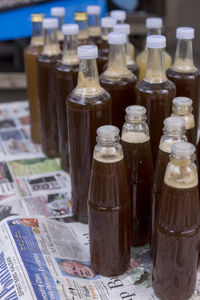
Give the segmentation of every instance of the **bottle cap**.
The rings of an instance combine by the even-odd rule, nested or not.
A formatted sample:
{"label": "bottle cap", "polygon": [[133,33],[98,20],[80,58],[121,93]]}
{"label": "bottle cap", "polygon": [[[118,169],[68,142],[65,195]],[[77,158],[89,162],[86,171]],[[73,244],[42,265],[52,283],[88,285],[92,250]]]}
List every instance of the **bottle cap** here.
{"label": "bottle cap", "polygon": [[146,24],[145,25],[147,29],[158,29],[163,27],[163,22],[162,18],[152,17],[151,18],[147,18],[146,20]]}
{"label": "bottle cap", "polygon": [[190,27],[178,27],[176,30],[176,38],[179,39],[194,39],[194,28]]}
{"label": "bottle cap", "polygon": [[101,7],[98,5],[91,5],[87,6],[86,10],[88,15],[99,15],[101,12]]}
{"label": "bottle cap", "polygon": [[55,18],[45,18],[42,23],[44,29],[54,29],[58,28],[58,20]]}
{"label": "bottle cap", "polygon": [[147,36],[146,44],[147,48],[165,48],[166,46],[166,37],[162,35],[149,35],[151,36]]}
{"label": "bottle cap", "polygon": [[98,57],[98,50],[97,46],[93,45],[83,45],[78,47],[78,57],[81,59],[94,59]]}
{"label": "bottle cap", "polygon": [[195,146],[192,144],[188,142],[176,142],[172,144],[172,154],[173,154],[181,156],[193,155],[195,152]]}
{"label": "bottle cap", "polygon": [[123,34],[129,35],[130,33],[130,25],[128,24],[116,24],[114,27],[114,32],[125,33]]}
{"label": "bottle cap", "polygon": [[126,35],[124,33],[114,32],[110,32],[108,35],[108,43],[111,44],[125,44],[126,42]]}
{"label": "bottle cap", "polygon": [[180,129],[185,127],[185,120],[184,120],[180,117],[169,117],[165,119],[164,122],[164,126],[170,128]]}
{"label": "bottle cap", "polygon": [[110,12],[110,16],[116,19],[116,20],[123,21],[126,19],[126,11],[122,10],[113,10]]}
{"label": "bottle cap", "polygon": [[50,12],[51,16],[56,17],[64,17],[65,15],[65,8],[63,7],[52,7]]}
{"label": "bottle cap", "polygon": [[74,35],[78,34],[79,30],[79,28],[77,24],[65,24],[63,25],[62,26],[62,31],[64,35]]}
{"label": "bottle cap", "polygon": [[177,106],[182,106],[180,107],[187,106],[191,106],[193,102],[191,98],[185,97],[175,97],[173,100],[173,104]]}
{"label": "bottle cap", "polygon": [[34,22],[42,22],[44,18],[44,14],[42,13],[40,14],[31,14],[31,21]]}
{"label": "bottle cap", "polygon": [[128,106],[125,110],[127,115],[137,115],[137,116],[146,114],[146,108],[144,106],[136,105],[130,105],[132,106]]}
{"label": "bottle cap", "polygon": [[101,20],[101,27],[106,28],[113,28],[116,23],[116,19],[115,19],[111,17],[103,17]]}
{"label": "bottle cap", "polygon": [[86,21],[87,20],[87,16],[86,12],[75,12],[75,13],[74,17],[75,21]]}
{"label": "bottle cap", "polygon": [[116,126],[110,125],[106,125],[99,127],[97,130],[97,134],[99,137],[106,138],[111,138],[111,139],[117,136],[118,136],[120,131],[119,130]]}

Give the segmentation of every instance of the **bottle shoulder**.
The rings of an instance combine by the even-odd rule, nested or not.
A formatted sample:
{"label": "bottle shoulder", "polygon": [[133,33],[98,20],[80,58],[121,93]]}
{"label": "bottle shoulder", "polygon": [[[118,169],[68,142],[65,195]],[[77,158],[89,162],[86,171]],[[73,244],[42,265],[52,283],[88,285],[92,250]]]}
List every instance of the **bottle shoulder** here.
{"label": "bottle shoulder", "polygon": [[162,83],[150,83],[144,80],[142,80],[138,82],[136,86],[136,90],[139,92],[153,93],[151,94],[156,93],[165,94],[169,92],[175,93],[176,89],[175,85],[172,81],[168,80]]}
{"label": "bottle shoulder", "polygon": [[75,90],[73,90],[67,98],[67,102],[70,107],[71,105],[79,107],[80,106],[85,106],[87,110],[87,107],[96,107],[104,105],[109,106],[111,105],[111,97],[109,93],[103,89],[102,88],[102,93],[98,95],[90,97],[87,97],[87,95],[76,95]]}
{"label": "bottle shoulder", "polygon": [[58,55],[49,56],[44,54],[40,54],[37,59],[39,61],[37,62],[46,63],[52,63],[50,62],[54,63],[61,59],[61,55],[60,54]]}
{"label": "bottle shoulder", "polygon": [[104,86],[108,86],[127,87],[129,86],[130,88],[135,86],[133,85],[135,85],[137,81],[137,77],[133,74],[132,73],[130,77],[107,77],[103,72],[100,76],[100,81]]}
{"label": "bottle shoulder", "polygon": [[57,71],[59,71],[65,73],[73,72],[74,73],[78,73],[79,69],[79,64],[74,65],[66,64],[62,63],[62,61],[58,61],[55,67]]}
{"label": "bottle shoulder", "polygon": [[26,55],[34,55],[36,56],[40,54],[43,48],[43,46],[39,45],[30,45],[32,44],[29,45],[25,48],[24,53]]}
{"label": "bottle shoulder", "polygon": [[173,80],[174,79],[192,79],[196,78],[200,79],[200,70],[198,70],[198,69],[193,72],[181,72],[174,70],[171,68],[169,68],[166,73],[167,73],[168,78]]}

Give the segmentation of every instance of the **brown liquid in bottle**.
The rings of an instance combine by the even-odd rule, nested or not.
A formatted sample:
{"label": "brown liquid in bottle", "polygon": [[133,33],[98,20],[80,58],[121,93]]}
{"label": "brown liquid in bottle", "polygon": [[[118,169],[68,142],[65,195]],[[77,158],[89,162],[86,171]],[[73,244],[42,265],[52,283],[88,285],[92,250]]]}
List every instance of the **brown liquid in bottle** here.
{"label": "brown liquid in bottle", "polygon": [[[110,154],[106,153],[110,150],[105,150],[105,155],[103,152],[101,158],[97,159],[94,157],[92,167],[91,178],[88,202],[89,212],[90,249],[91,257],[91,263],[94,270],[98,273],[104,276],[117,276],[123,273],[128,269],[130,261],[130,239],[131,233],[130,228],[131,226],[130,205],[131,207],[125,163],[122,155],[119,159],[114,160],[116,153]],[[111,159],[109,161],[109,154]]]}
{"label": "brown liquid in bottle", "polygon": [[[38,56],[37,63],[38,84],[39,98],[40,115],[41,123],[41,137],[42,149],[45,155],[52,157],[58,157],[59,155],[58,135],[57,120],[56,90],[55,81],[55,72],[54,68],[57,61],[61,58],[59,45],[57,41],[56,28],[50,28],[45,31],[45,41],[43,50],[42,54]],[[47,22],[54,22],[54,19],[47,19]]]}
{"label": "brown liquid in bottle", "polygon": [[[64,38],[64,45],[65,43],[62,59],[62,61],[56,64],[55,68],[56,90],[57,109],[58,119],[59,146],[59,149],[61,161],[61,168],[69,173],[69,152],[68,137],[67,116],[66,101],[67,97],[72,91],[75,87],[77,83],[79,66],[79,62],[77,54],[78,40],[77,36],[78,32],[77,24],[67,24],[63,26]],[[74,32],[74,34],[71,33]]]}
{"label": "brown liquid in bottle", "polygon": [[[199,106],[200,93],[199,95],[200,79],[200,74],[199,70],[194,71],[196,72],[183,73],[174,71],[170,68],[167,72],[167,77],[175,84],[176,88],[176,97],[179,96],[183,96],[191,98],[193,101],[193,112],[195,119],[195,124],[199,125],[198,124]],[[197,127],[196,125],[195,131],[195,135],[197,135]],[[195,143],[196,145],[196,140]]]}
{"label": "brown liquid in bottle", "polygon": [[99,74],[103,73],[106,67],[108,61],[109,47],[108,42],[106,40],[102,40],[102,42],[99,48],[99,55],[97,61],[98,70]]}
{"label": "brown liquid in bottle", "polygon": [[[68,132],[69,138],[71,179],[72,185],[73,213],[76,220],[87,224],[88,219],[87,206],[88,191],[93,151],[96,143],[96,132],[97,128],[105,124],[111,124],[111,99],[109,94],[101,88],[98,81],[98,77],[96,63],[93,59],[89,59],[80,61],[78,85],[72,93],[68,96],[67,101]],[[92,75],[88,75],[87,72],[91,72]],[[84,46],[87,47],[97,47],[95,46]]]}
{"label": "brown liquid in bottle", "polygon": [[132,246],[136,246],[143,245],[148,242],[149,238],[151,215],[151,211],[152,199],[151,195],[152,191],[153,175],[153,168],[151,148],[148,127],[145,121],[145,108],[140,106],[129,106],[126,110],[126,122],[123,127],[121,141],[123,149],[129,182],[129,186],[131,194],[132,206],[132,237],[131,242]]}
{"label": "brown liquid in bottle", "polygon": [[193,115],[194,113],[196,128],[195,126],[196,136],[196,140],[195,145],[197,141],[197,129],[199,125],[199,107],[200,107],[199,103],[200,99],[200,71],[195,67],[193,59],[193,48],[192,41],[194,38],[194,29],[190,27],[180,27],[176,29],[177,43],[175,57],[173,65],[168,69],[167,74],[168,78],[176,85],[176,96],[183,96],[191,98],[193,102]]}
{"label": "brown liquid in bottle", "polygon": [[78,71],[79,65],[65,65],[62,63],[58,63],[56,66],[55,74],[56,78],[56,96],[58,107],[57,106],[58,110],[57,109],[58,115],[58,121],[59,143],[59,148],[60,152],[61,164],[62,169],[68,172],[69,172],[69,160],[68,141],[67,120],[66,103],[66,99],[68,94],[73,90],[77,83]]}
{"label": "brown liquid in bottle", "polygon": [[172,101],[175,96],[175,85],[171,81],[167,80],[165,72],[164,61],[164,48],[151,48],[151,42],[158,39],[164,42],[165,40],[164,36],[158,35],[152,35],[147,38],[148,59],[148,64],[146,74],[144,80],[140,81],[136,86],[137,104],[144,106],[147,110],[147,121],[149,126],[152,150],[153,159],[154,165],[158,149],[160,137],[162,133],[163,122],[165,118],[169,116],[171,112]]}
{"label": "brown liquid in bottle", "polygon": [[165,126],[163,130],[165,134],[161,138],[156,160],[154,177],[153,192],[153,198],[152,219],[151,246],[153,246],[154,234],[155,223],[158,217],[158,208],[160,204],[161,193],[164,180],[165,171],[168,164],[170,160],[171,146],[176,142],[180,142],[187,141],[185,134],[185,122],[179,117],[170,117],[165,119],[164,124]]}
{"label": "brown liquid in bottle", "polygon": [[[112,124],[116,126],[121,130],[124,122],[124,112],[126,107],[130,105],[135,104],[136,99],[135,98],[135,86],[137,79],[127,68],[126,64],[124,48],[124,44],[111,44],[110,42],[110,47],[108,67],[104,73],[100,75],[100,81],[102,86],[111,94],[112,100]],[[109,34],[109,37],[116,35],[121,36],[125,38],[123,34],[113,32]]]}
{"label": "brown liquid in bottle", "polygon": [[[185,164],[185,160],[180,158],[170,162],[167,168],[165,176],[165,181],[162,190],[161,201],[158,214],[158,221],[156,222],[155,233],[154,253],[153,272],[153,287],[156,295],[162,300],[186,300],[190,298],[194,291],[196,283],[198,258],[199,252],[199,238],[200,216],[198,185],[197,173],[195,165],[191,162]],[[178,144],[184,144],[182,143],[177,143],[172,146]]]}
{"label": "brown liquid in bottle", "polygon": [[42,34],[42,21],[45,15],[41,14],[33,14],[31,17],[33,24],[33,36],[30,45],[25,48],[24,54],[24,58],[25,68],[26,74],[27,88],[29,102],[30,116],[31,134],[32,142],[40,144],[40,122],[39,107],[38,92],[37,71],[37,67],[36,63],[37,57],[41,52],[43,47],[44,40]]}

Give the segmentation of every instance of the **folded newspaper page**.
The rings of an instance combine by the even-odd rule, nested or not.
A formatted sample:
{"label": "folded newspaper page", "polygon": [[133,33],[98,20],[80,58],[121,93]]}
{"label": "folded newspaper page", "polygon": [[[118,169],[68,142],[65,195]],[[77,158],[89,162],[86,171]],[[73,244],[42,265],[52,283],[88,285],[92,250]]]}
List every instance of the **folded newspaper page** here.
{"label": "folded newspaper page", "polygon": [[[152,265],[152,259],[148,245],[141,247],[132,248],[132,256],[129,269],[124,275],[110,278],[103,277],[93,271],[90,265],[89,240],[88,226],[74,221],[72,215],[70,175],[60,169],[59,159],[50,159],[44,156],[39,145],[33,144],[30,140],[29,111],[27,102],[20,102],[12,104],[0,104],[0,244],[0,299],[10,300],[19,299],[25,300],[40,299],[50,300],[59,299],[75,300],[79,299],[90,300],[96,299],[107,300],[157,300],[153,292],[151,279]],[[199,271],[195,292],[191,300],[200,300],[200,272]]]}

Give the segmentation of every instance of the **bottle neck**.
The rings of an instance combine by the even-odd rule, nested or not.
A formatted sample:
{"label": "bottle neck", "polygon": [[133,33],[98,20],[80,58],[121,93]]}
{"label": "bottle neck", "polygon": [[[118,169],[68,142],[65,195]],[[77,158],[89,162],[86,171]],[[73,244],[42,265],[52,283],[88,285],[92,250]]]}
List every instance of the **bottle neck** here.
{"label": "bottle neck", "polygon": [[122,147],[120,143],[119,144],[120,139],[119,136],[114,137],[111,139],[112,138],[101,137],[97,136],[97,144],[94,149],[94,159],[103,163],[114,163],[119,161],[123,159],[124,158],[123,153]]}
{"label": "bottle neck", "polygon": [[101,36],[101,32],[100,23],[99,15],[88,15],[88,22],[89,36],[94,37],[99,37]]}
{"label": "bottle neck", "polygon": [[107,28],[103,27],[101,28],[102,32],[102,40],[107,41],[108,41],[108,34],[113,31],[113,28]]}
{"label": "bottle neck", "polygon": [[38,45],[43,45],[44,43],[44,39],[42,26],[42,22],[33,22],[32,25],[32,32],[31,45],[40,46]]}
{"label": "bottle neck", "polygon": [[182,109],[184,110],[178,110],[173,108],[173,114],[172,112],[171,116],[176,117],[177,117],[177,116],[182,118],[185,122],[185,126],[186,130],[191,129],[193,129],[195,126],[195,122],[194,115],[191,113],[192,109],[189,110],[191,111],[185,110],[185,108]]}
{"label": "bottle neck", "polygon": [[64,23],[64,16],[59,16],[61,17],[57,17],[58,21],[58,32],[57,30],[58,36],[58,41],[63,41],[64,40],[64,36],[62,32],[62,26]]}
{"label": "bottle neck", "polygon": [[166,127],[165,126],[163,130],[164,134],[161,138],[159,146],[159,149],[167,153],[171,153],[171,150],[172,144],[178,141],[187,141],[187,139],[185,135],[186,130],[185,129],[185,128],[180,129],[172,128]]}
{"label": "bottle neck", "polygon": [[147,59],[147,68],[144,80],[150,83],[162,83],[167,81],[164,62],[164,48],[155,49],[153,48],[147,48],[148,52]]}
{"label": "bottle neck", "polygon": [[79,62],[78,55],[77,57],[78,40],[78,36],[77,34],[75,35],[65,35],[64,38],[64,45],[63,50],[62,63],[68,65],[77,65]]}
{"label": "bottle neck", "polygon": [[76,95],[86,97],[93,97],[98,95],[102,93],[104,89],[100,86],[98,73],[96,59],[80,59],[79,68],[78,78],[78,82],[74,92]]}
{"label": "bottle neck", "polygon": [[192,72],[196,71],[196,68],[194,64],[193,57],[193,47],[192,40],[190,39],[178,39],[177,42],[176,50],[175,54],[175,58],[173,66],[171,68],[176,71],[181,72]]}
{"label": "bottle neck", "polygon": [[147,28],[147,36],[152,35],[161,35],[162,33],[161,32],[161,28]]}
{"label": "bottle neck", "polygon": [[45,29],[44,34],[44,45],[43,49],[42,54],[49,56],[59,55],[61,52],[60,47],[58,42],[57,33],[57,29]]}
{"label": "bottle neck", "polygon": [[129,36],[127,34],[125,47],[126,59],[126,63],[127,65],[131,65],[135,63],[134,62],[132,58],[131,57],[131,45],[129,40]]}
{"label": "bottle neck", "polygon": [[126,118],[126,121],[123,126],[122,130],[122,134],[121,139],[126,142],[131,143],[142,143],[146,142],[150,140],[149,130],[148,126],[146,122],[146,117],[145,115],[136,117],[136,115],[133,120],[131,117],[131,116],[126,115],[125,120]]}
{"label": "bottle neck", "polygon": [[89,38],[88,28],[87,21],[88,20],[82,20],[84,21],[80,20],[82,21],[76,21],[76,23],[79,27],[79,31],[78,38],[80,40],[84,40]]}
{"label": "bottle neck", "polygon": [[198,185],[198,179],[197,168],[194,162],[195,158],[195,154],[187,156],[180,156],[174,155],[173,152],[170,156],[170,162],[167,167],[164,180],[165,184],[172,187],[177,188],[183,189],[195,187]]}
{"label": "bottle neck", "polygon": [[126,60],[124,48],[124,44],[110,44],[109,47],[108,65],[107,69],[104,73],[105,75],[109,77],[113,77],[122,78],[131,77],[131,73],[129,72],[126,64]]}

